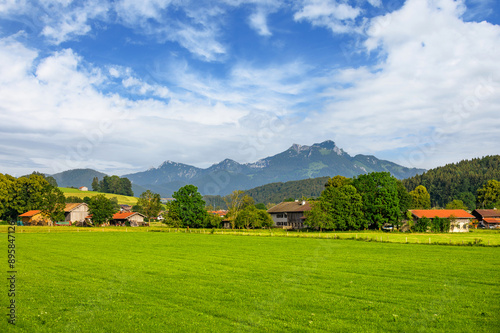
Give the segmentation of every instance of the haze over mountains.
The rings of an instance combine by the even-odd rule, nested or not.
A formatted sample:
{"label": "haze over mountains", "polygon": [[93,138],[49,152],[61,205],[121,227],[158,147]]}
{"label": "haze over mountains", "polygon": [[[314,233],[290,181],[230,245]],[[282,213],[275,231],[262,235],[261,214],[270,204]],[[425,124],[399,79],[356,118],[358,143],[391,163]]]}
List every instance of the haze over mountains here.
{"label": "haze over mountains", "polygon": [[203,195],[226,195],[237,189],[243,190],[274,182],[282,182],[327,176],[341,175],[351,177],[370,172],[388,171],[400,180],[426,171],[423,169],[407,168],[389,161],[380,160],[373,156],[363,155],[351,156],[335,145],[333,141],[328,140],[311,146],[295,144],[285,151],[276,155],[265,158],[253,163],[241,164],[231,159],[227,159],[206,169],[169,161],[164,162],[157,168],[152,168],[146,171],[124,175],[135,184],[148,188],[165,196],[169,196],[180,187],[189,184],[195,185]]}
{"label": "haze over mountains", "polygon": [[[423,173],[425,169],[408,168],[389,161],[379,159],[369,155],[357,155],[353,157],[340,148],[331,140],[309,146],[294,144],[287,150],[276,155],[265,158],[252,163],[241,164],[231,159],[226,159],[205,169],[170,161],[166,161],[158,167],[141,172],[123,175],[133,182],[136,197],[145,189],[149,189],[166,197],[170,196],[181,187],[187,184],[194,184],[203,195],[226,195],[235,190],[244,190],[270,183],[339,175],[351,177],[366,173],[385,171],[389,172],[397,178],[402,179]],[[68,170],[54,175],[60,186],[90,186],[93,177],[97,176],[102,180],[103,174],[91,169]],[[68,182],[76,172],[75,183]]]}

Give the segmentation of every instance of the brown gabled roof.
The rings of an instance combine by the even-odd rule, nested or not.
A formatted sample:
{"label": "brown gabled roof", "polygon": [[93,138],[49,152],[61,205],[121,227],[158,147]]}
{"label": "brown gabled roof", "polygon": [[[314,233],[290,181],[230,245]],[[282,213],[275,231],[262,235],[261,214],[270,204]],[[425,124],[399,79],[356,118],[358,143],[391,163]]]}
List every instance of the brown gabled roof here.
{"label": "brown gabled roof", "polygon": [[311,210],[311,206],[310,206],[309,202],[305,202],[305,204],[301,204],[304,202],[301,201],[297,202],[283,202],[270,208],[267,212],[270,213],[280,213],[299,212],[303,212]]}
{"label": "brown gabled roof", "polygon": [[483,221],[490,224],[500,224],[500,218],[484,218]]}
{"label": "brown gabled roof", "polygon": [[40,213],[42,212],[39,210],[31,210],[27,212],[20,215],[18,216],[23,217],[31,217]]}
{"label": "brown gabled roof", "polygon": [[67,213],[72,211],[82,205],[88,205],[85,203],[67,203],[64,210]]}
{"label": "brown gabled roof", "polygon": [[481,217],[485,218],[489,217],[496,218],[500,217],[500,210],[496,209],[476,209],[475,212],[477,212]]}
{"label": "brown gabled roof", "polygon": [[424,218],[422,217],[431,218],[437,217],[440,218],[448,218],[452,217],[459,218],[469,218],[471,219],[475,217],[461,209],[433,209],[429,210],[410,210],[411,213],[418,218]]}

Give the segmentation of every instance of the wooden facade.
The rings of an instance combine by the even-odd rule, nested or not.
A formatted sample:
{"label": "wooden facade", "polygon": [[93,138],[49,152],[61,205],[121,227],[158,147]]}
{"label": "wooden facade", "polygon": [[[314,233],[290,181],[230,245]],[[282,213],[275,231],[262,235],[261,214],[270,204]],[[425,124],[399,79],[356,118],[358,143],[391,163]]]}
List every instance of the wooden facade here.
{"label": "wooden facade", "polygon": [[88,206],[86,203],[67,203],[64,211],[65,213],[65,221],[71,222],[74,223],[82,223],[84,222],[86,217],[89,215],[89,211]]}
{"label": "wooden facade", "polygon": [[283,202],[271,208],[267,211],[271,216],[274,223],[274,227],[278,228],[289,229],[300,229],[305,228],[305,220],[304,213],[310,210],[311,208],[308,202],[304,201],[296,201],[294,202]]}

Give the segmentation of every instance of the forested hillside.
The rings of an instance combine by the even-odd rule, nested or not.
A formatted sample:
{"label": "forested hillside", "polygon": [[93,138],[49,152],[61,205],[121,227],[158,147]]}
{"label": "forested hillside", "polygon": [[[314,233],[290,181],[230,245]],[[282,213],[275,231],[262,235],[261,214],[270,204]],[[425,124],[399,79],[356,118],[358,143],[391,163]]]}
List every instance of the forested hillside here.
{"label": "forested hillside", "polygon": [[500,155],[496,155],[468,160],[464,160],[460,162],[429,170],[422,174],[402,180],[408,191],[414,190],[417,186],[422,185],[426,187],[431,197],[431,206],[443,207],[448,203],[455,199],[461,200],[471,209],[475,208],[476,200],[477,190],[486,184],[488,180],[500,180]]}
{"label": "forested hillside", "polygon": [[[276,204],[288,199],[299,199],[303,197],[312,198],[318,197],[324,189],[329,177],[320,177],[318,178],[314,178],[295,181],[271,183],[248,190],[244,191],[244,194],[252,197],[255,201],[255,203],[261,203],[265,204],[272,203]],[[206,195],[204,199],[207,205],[215,207],[226,208],[226,205],[223,198],[219,195],[215,196]]]}
{"label": "forested hillside", "polygon": [[320,177],[318,178],[314,178],[302,180],[285,182],[272,183],[261,186],[245,191],[245,194],[248,195],[254,199],[256,203],[279,203],[289,198],[298,199],[305,197],[310,198],[319,196],[324,189],[329,177]]}
{"label": "forested hillside", "polygon": [[51,175],[57,182],[58,186],[63,187],[77,187],[85,186],[91,189],[92,180],[96,177],[101,180],[106,174],[96,171],[92,169],[74,169]]}

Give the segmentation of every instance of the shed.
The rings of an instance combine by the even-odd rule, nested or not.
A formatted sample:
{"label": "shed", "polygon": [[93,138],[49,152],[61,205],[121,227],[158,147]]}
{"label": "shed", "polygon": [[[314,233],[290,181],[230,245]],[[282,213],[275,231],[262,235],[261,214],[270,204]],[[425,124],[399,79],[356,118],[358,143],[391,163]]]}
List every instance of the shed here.
{"label": "shed", "polygon": [[119,212],[115,214],[114,214],[112,218],[112,223],[116,225],[119,224],[124,224],[128,222],[132,227],[142,226],[149,225],[149,223],[144,222],[145,215],[142,214],[137,212]]}
{"label": "shed", "polygon": [[42,215],[41,211],[39,210],[31,210],[27,212],[20,215],[19,214],[19,219],[20,217],[23,224],[24,225],[52,225],[52,221],[48,218]]}
{"label": "shed", "polygon": [[65,221],[76,223],[82,223],[86,220],[85,219],[89,214],[89,209],[87,204],[85,203],[67,203],[64,210],[65,216]]}

